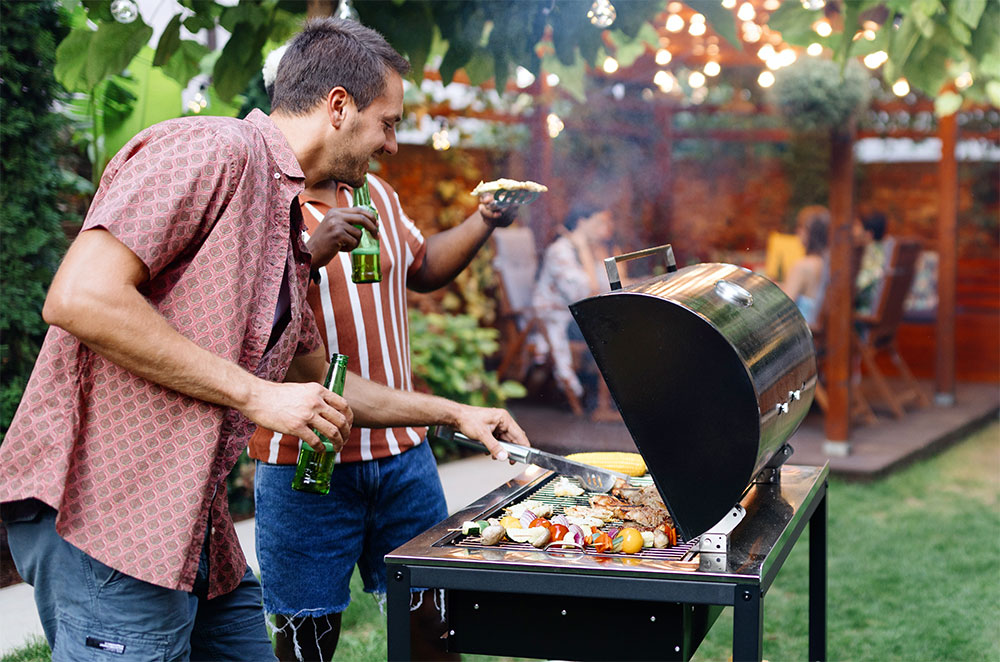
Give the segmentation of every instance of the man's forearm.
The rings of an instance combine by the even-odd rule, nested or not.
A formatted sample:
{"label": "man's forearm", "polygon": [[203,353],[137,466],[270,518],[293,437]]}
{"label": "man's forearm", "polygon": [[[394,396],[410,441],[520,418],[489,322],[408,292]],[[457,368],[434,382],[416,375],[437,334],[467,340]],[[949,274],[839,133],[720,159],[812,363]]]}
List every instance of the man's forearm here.
{"label": "man's forearm", "polygon": [[482,215],[477,210],[460,225],[428,237],[425,259],[419,271],[408,279],[407,284],[409,288],[419,292],[427,292],[440,288],[455,278],[471,261],[477,252],[488,239],[493,228],[483,220]]}
{"label": "man's forearm", "polygon": [[441,397],[415,392],[396,390],[360,377],[356,374],[349,371],[345,385],[344,396],[354,413],[354,422],[356,426],[377,428],[411,426],[420,426],[441,424],[454,426],[458,424],[461,405]]}

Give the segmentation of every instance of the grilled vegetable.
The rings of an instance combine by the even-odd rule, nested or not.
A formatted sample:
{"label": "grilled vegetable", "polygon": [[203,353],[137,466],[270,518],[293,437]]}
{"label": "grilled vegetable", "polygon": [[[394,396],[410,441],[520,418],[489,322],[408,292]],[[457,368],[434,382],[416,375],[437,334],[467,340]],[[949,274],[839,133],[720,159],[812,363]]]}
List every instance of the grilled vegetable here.
{"label": "grilled vegetable", "polygon": [[509,515],[500,519],[500,525],[506,529],[515,528],[522,528],[520,521],[517,517],[509,516]]}
{"label": "grilled vegetable", "polygon": [[626,527],[619,532],[619,536],[622,540],[620,547],[620,551],[627,554],[633,554],[639,552],[643,547],[643,537],[638,530],[630,527]]}
{"label": "grilled vegetable", "polygon": [[645,475],[647,471],[646,465],[641,455],[637,453],[615,452],[587,452],[568,455],[568,459],[604,469],[623,473],[627,475],[636,477]]}
{"label": "grilled vegetable", "polygon": [[668,535],[662,530],[658,528],[653,531],[653,546],[656,548],[665,548],[671,545]]}
{"label": "grilled vegetable", "polygon": [[488,526],[482,533],[481,538],[482,543],[486,545],[494,545],[498,543],[504,535],[505,531],[504,527],[497,524]]}

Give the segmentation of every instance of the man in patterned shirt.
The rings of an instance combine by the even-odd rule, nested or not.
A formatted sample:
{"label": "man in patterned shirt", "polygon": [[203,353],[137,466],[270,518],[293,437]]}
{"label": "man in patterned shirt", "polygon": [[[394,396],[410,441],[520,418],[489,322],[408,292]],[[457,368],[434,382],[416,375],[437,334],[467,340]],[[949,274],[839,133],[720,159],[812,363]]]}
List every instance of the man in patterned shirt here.
{"label": "man in patterned shirt", "polygon": [[[356,426],[338,457],[329,495],[317,496],[290,489],[299,447],[296,437],[259,428],[250,441],[250,456],[258,460],[255,480],[256,542],[266,612],[275,616],[275,645],[279,660],[332,659],[339,638],[342,614],[350,602],[350,579],[357,564],[367,592],[382,595],[387,591],[384,555],[448,516],[434,456],[425,440],[426,423],[441,415],[432,412],[441,407],[470,412],[498,412],[438,401],[429,412],[382,430]],[[464,223],[426,239],[403,211],[396,193],[385,181],[369,173],[367,180],[378,216],[382,279],[378,284],[353,284],[349,251],[358,243],[357,223],[374,230],[374,216],[353,206],[351,185],[332,180],[308,187],[299,197],[319,282],[311,286],[308,297],[328,351],[349,355],[349,365],[365,377],[390,387],[412,391],[406,290],[429,291],[445,285],[468,264],[496,226],[513,221],[513,207],[500,212],[489,205],[489,195]],[[415,612],[413,658],[442,659],[445,655],[441,642],[443,624],[430,594]],[[269,55],[264,77],[275,109],[286,103],[288,81],[298,79],[301,43],[291,42],[277,67]],[[353,63],[343,57],[329,64],[347,76]],[[322,583],[301,568],[324,568]],[[390,82],[402,99],[401,79]],[[347,397],[354,405],[348,384]]]}
{"label": "man in patterned shirt", "polygon": [[[35,589],[35,599],[54,660],[78,660],[111,653],[115,659],[274,659],[260,607],[260,587],[244,560],[228,511],[224,481],[256,424],[291,434],[319,449],[318,430],[340,448],[348,436],[353,416],[366,425],[396,425],[400,416],[413,417],[411,397],[353,376],[349,379],[356,407],[314,383],[279,383],[290,375],[314,381],[326,362],[315,320],[305,300],[311,260],[301,236],[302,217],[294,200],[306,185],[332,178],[357,182],[370,157],[394,145],[392,122],[386,127],[386,88],[374,87],[372,103],[362,108],[318,79],[302,86],[313,99],[311,107],[266,115],[255,111],[247,119],[187,118],[161,123],[138,134],[110,161],[79,237],[71,246],[50,287],[42,315],[51,325],[19,408],[0,449],[0,505],[17,569]],[[360,47],[385,77],[398,76],[407,64],[380,40],[368,40]],[[457,416],[450,422],[495,447],[490,419]],[[495,431],[508,440],[526,443],[516,426]],[[314,52],[314,60],[330,60],[334,52]]]}

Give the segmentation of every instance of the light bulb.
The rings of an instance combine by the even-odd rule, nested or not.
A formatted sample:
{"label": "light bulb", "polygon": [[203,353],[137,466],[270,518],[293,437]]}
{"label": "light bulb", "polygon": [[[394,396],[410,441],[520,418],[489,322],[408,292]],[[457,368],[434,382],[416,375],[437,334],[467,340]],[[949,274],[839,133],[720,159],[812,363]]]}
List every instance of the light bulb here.
{"label": "light bulb", "polygon": [[704,74],[698,71],[694,71],[689,75],[688,82],[691,87],[696,89],[704,86],[706,82],[706,78]]}
{"label": "light bulb", "polygon": [[515,71],[515,84],[521,89],[529,87],[535,80],[535,76],[528,70],[522,66],[518,66]]}
{"label": "light bulb", "polygon": [[665,65],[669,63],[672,59],[672,55],[670,51],[666,49],[659,49],[655,55],[655,61],[657,65]]}
{"label": "light bulb", "polygon": [[688,31],[692,36],[700,36],[705,34],[706,30],[706,24],[702,22],[703,23],[699,23],[691,22]]}
{"label": "light bulb", "polygon": [[813,25],[813,29],[819,36],[824,37],[828,37],[832,32],[832,27],[830,23],[824,19],[818,21]]}
{"label": "light bulb", "polygon": [[546,118],[547,131],[550,137],[554,139],[562,132],[565,126],[562,120],[554,113],[550,113]]}
{"label": "light bulb", "polygon": [[671,14],[667,19],[665,23],[665,29],[670,32],[680,32],[684,27],[684,20],[679,14]]}
{"label": "light bulb", "polygon": [[955,84],[958,89],[965,89],[972,85],[973,81],[973,78],[970,72],[966,71],[961,74],[955,78]]}
{"label": "light bulb", "polygon": [[893,93],[900,97],[906,96],[910,91],[910,87],[908,83],[905,78],[900,78],[892,85],[892,89]]}
{"label": "light bulb", "polygon": [[608,0],[594,0],[587,15],[588,18],[592,24],[603,29],[611,26],[615,20],[617,14],[614,5]]}
{"label": "light bulb", "polygon": [[722,0],[722,7],[726,9],[731,9],[735,8],[736,4],[736,0]]}
{"label": "light bulb", "polygon": [[550,87],[554,87],[558,85],[560,81],[560,79],[558,75],[554,73],[551,73],[546,76],[546,82]]}
{"label": "light bulb", "polygon": [[749,43],[755,43],[759,41],[763,35],[763,31],[762,27],[750,21],[742,23],[742,36],[743,40]]}
{"label": "light bulb", "polygon": [[807,54],[814,57],[821,55],[823,50],[823,46],[817,42],[813,42],[808,46],[807,50]]}
{"label": "light bulb", "polygon": [[705,64],[703,70],[705,75],[712,77],[717,76],[721,71],[721,67],[719,63],[715,61],[710,61]]}
{"label": "light bulb", "polygon": [[876,69],[888,60],[888,54],[884,51],[878,51],[866,55],[863,59],[863,64],[870,69]]}
{"label": "light bulb", "polygon": [[766,44],[757,51],[757,55],[760,59],[765,61],[769,59],[775,55],[775,50],[772,45]]}
{"label": "light bulb", "polygon": [[744,2],[737,11],[737,18],[743,21],[750,21],[757,15],[752,4],[748,2]]}
{"label": "light bulb", "polygon": [[118,23],[128,24],[134,22],[139,16],[138,6],[134,0],[114,0],[110,6],[110,10],[113,17]]}
{"label": "light bulb", "polygon": [[775,77],[771,71],[763,71],[757,78],[758,85],[763,88],[768,88],[772,86],[775,81]]}
{"label": "light bulb", "polygon": [[619,69],[619,64],[615,58],[607,56],[603,63],[603,69],[606,73],[611,74],[615,72]]}

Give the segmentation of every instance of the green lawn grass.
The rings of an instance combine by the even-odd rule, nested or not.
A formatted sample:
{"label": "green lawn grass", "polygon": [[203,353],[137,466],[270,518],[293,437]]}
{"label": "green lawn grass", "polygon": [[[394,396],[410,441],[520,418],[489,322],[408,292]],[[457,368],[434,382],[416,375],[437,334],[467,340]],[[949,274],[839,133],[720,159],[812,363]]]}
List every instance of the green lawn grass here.
{"label": "green lawn grass", "polygon": [[[871,484],[830,480],[828,543],[828,656],[830,660],[1000,661],[1000,425],[994,423],[939,455]],[[773,662],[807,658],[808,535],[802,536],[764,600],[764,658]],[[364,594],[357,574],[352,580],[353,602],[344,615],[344,629],[335,659],[353,662],[380,661],[386,658],[385,621],[374,598]],[[725,610],[694,657],[700,662],[731,658],[731,610]],[[31,662],[49,660],[44,642],[3,657],[1,662]],[[480,661],[503,659],[469,655],[463,659]]]}

